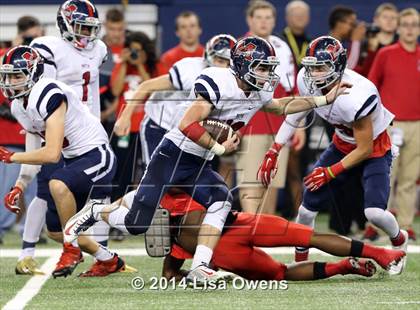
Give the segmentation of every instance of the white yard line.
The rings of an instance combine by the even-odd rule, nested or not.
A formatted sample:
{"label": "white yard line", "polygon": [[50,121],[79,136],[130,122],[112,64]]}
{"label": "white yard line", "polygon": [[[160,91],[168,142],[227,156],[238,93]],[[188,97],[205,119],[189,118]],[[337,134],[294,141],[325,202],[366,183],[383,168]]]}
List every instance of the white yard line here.
{"label": "white yard line", "polygon": [[[13,299],[12,299],[1,309],[6,310],[16,310],[23,309],[33,297],[37,295],[40,290],[47,280],[50,278],[51,274],[55,267],[55,265],[58,260],[59,256],[54,255],[47,259],[45,263],[41,266],[41,270],[45,272],[45,275],[37,275],[30,278],[23,287],[24,288],[20,289]],[[8,251],[6,250],[1,250],[1,252]]]}
{"label": "white yard line", "polygon": [[[144,248],[134,249],[125,249],[110,249],[116,252],[122,256],[147,256],[147,252]],[[61,249],[58,248],[54,249],[36,249],[36,257],[42,257],[59,256],[61,253]],[[294,254],[294,247],[280,247],[278,248],[262,248],[269,254]],[[8,258],[19,257],[21,249],[0,249],[0,258]],[[420,254],[420,245],[408,245],[408,254]],[[322,255],[329,256],[329,254],[316,249],[311,249],[311,254],[318,254]],[[384,248],[391,248],[389,245]]]}

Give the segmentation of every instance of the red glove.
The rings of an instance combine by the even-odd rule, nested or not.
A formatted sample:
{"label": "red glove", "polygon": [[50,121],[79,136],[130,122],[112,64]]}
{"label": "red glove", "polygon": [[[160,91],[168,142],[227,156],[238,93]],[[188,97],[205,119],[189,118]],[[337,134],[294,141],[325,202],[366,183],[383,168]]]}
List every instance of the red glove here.
{"label": "red glove", "polygon": [[23,194],[23,192],[21,188],[17,186],[16,186],[11,189],[11,190],[4,198],[4,203],[6,208],[10,211],[14,213],[19,214],[20,212],[20,208],[18,205],[18,201],[19,199],[21,194]]}
{"label": "red glove", "polygon": [[11,156],[15,153],[10,151],[7,148],[0,146],[0,162],[8,163],[12,163],[11,158]]}
{"label": "red glove", "polygon": [[329,167],[318,167],[313,170],[309,175],[304,178],[304,183],[307,188],[312,192],[317,190],[321,187],[335,178],[346,169],[344,167],[341,162],[341,161]]}
{"label": "red glove", "polygon": [[257,179],[261,181],[261,182],[266,188],[269,185],[272,179],[275,175],[277,171],[277,159],[282,145],[279,144],[274,142],[269,150],[266,152],[265,157],[257,173]]}

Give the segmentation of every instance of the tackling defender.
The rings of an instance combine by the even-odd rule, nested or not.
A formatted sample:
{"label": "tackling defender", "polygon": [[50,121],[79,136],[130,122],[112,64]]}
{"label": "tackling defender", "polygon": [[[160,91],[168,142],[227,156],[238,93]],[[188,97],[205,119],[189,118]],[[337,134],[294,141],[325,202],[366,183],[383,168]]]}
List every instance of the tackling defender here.
{"label": "tackling defender", "polygon": [[[48,228],[64,226],[68,218],[76,212],[77,205],[82,206],[88,197],[99,200],[104,199],[110,195],[110,186],[116,169],[115,156],[109,146],[108,137],[99,120],[90,113],[87,107],[82,104],[77,95],[70,87],[59,81],[42,77],[44,67],[39,53],[33,48],[25,46],[18,46],[8,51],[3,58],[0,68],[0,87],[6,97],[12,100],[11,111],[27,133],[37,140],[39,146],[42,138],[46,144],[39,148],[16,153],[8,151],[5,147],[0,147],[0,161],[7,163],[15,163],[37,165],[57,162],[64,156],[65,167],[55,170],[52,175],[49,184],[52,195],[60,217],[60,223],[57,214],[47,217]],[[115,272],[125,269],[125,263],[118,255],[110,252],[96,243],[87,242],[83,245],[85,251],[95,256],[97,260],[87,275],[99,268],[106,268]],[[69,265],[68,269],[63,268],[61,276],[66,276],[72,272],[74,267]]]}
{"label": "tackling defender", "polygon": [[[343,81],[353,84],[348,95],[339,97],[332,106],[316,108],[315,113],[335,127],[335,133],[332,144],[323,152],[314,169],[304,180],[306,188],[303,197],[303,202],[299,209],[297,222],[313,227],[315,219],[319,209],[326,200],[330,199],[331,192],[337,187],[346,184],[347,176],[354,173],[361,172],[364,191],[365,215],[368,220],[385,231],[388,235],[394,247],[406,251],[408,240],[407,232],[400,229],[394,216],[386,210],[390,187],[390,169],[392,160],[391,144],[387,129],[395,116],[383,106],[378,91],[372,82],[346,67],[346,52],[339,41],[332,37],[323,36],[312,41],[308,47],[306,56],[302,61],[303,66],[298,75],[297,81],[300,95],[322,95]],[[264,185],[268,185],[275,168],[278,153],[281,147],[287,142],[298,126],[299,122],[307,113],[300,113],[286,118],[279,131],[271,148],[267,153],[260,169],[258,177]],[[297,247],[295,261],[308,260],[308,249],[304,247]],[[390,274],[400,274],[405,264],[405,257],[399,264],[390,269]]]}
{"label": "tackling defender", "polygon": [[[247,37],[238,41],[231,51],[231,68],[205,68],[195,82],[191,96],[195,96],[196,100],[185,102],[179,109],[179,126],[168,132],[154,153],[139,186],[130,210],[123,208],[115,208],[101,204],[88,205],[66,223],[65,239],[71,241],[98,220],[102,219],[127,233],[136,235],[144,233],[148,228],[161,198],[171,187],[181,187],[208,210],[203,221],[193,262],[187,279],[202,282],[216,278],[220,276],[208,266],[228,214],[231,208],[232,197],[230,192],[220,175],[213,171],[208,161],[216,154],[221,155],[230,153],[237,149],[239,138],[235,135],[221,144],[215,141],[199,122],[209,118],[228,123],[235,131],[246,124],[257,111],[263,107],[279,114],[288,113],[295,113],[331,103],[349,87],[348,83],[338,85],[325,96],[273,99],[273,91],[279,80],[274,71],[279,62],[270,43],[263,39],[255,37]],[[123,218],[125,225],[119,225]]]}

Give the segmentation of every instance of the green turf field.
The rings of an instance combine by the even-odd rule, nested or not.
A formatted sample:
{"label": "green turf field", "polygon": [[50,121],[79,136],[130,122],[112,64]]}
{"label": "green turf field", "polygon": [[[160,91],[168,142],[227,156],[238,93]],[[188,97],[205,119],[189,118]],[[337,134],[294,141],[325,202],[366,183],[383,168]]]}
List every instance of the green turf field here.
{"label": "green turf field", "polygon": [[[91,258],[86,258],[71,277],[55,279],[49,278],[35,296],[26,306],[30,309],[88,309],[97,308],[140,309],[144,308],[149,309],[177,308],[184,309],[230,309],[234,308],[255,309],[275,308],[280,309],[347,309],[420,309],[420,253],[408,254],[407,268],[401,276],[390,277],[381,270],[371,279],[354,276],[337,276],[333,278],[315,282],[288,282],[288,290],[267,290],[261,289],[253,290],[234,288],[230,283],[226,289],[203,291],[181,288],[162,290],[152,290],[149,279],[160,275],[162,260],[145,256],[125,256],[126,262],[140,271],[134,274],[115,274],[105,278],[78,279],[76,275],[89,267],[92,262]],[[30,277],[14,275],[14,269],[16,258],[0,257],[0,306],[2,307],[22,289]],[[115,249],[138,249],[143,247],[143,238],[131,238],[122,243],[112,242],[111,247]],[[19,249],[19,236],[12,232],[5,239],[0,248],[0,255],[10,249]],[[141,290],[132,289],[131,282],[134,277],[141,277],[146,280],[145,288]],[[276,259],[286,262],[292,262],[292,255],[275,255]],[[311,254],[311,260],[333,260],[336,258]],[[325,217],[321,217],[317,222],[319,230],[326,230]],[[50,241],[48,244],[38,248],[59,248]],[[43,264],[49,257],[39,257],[38,261]],[[420,219],[417,219],[416,227],[420,226]],[[420,245],[419,240],[412,245]]]}

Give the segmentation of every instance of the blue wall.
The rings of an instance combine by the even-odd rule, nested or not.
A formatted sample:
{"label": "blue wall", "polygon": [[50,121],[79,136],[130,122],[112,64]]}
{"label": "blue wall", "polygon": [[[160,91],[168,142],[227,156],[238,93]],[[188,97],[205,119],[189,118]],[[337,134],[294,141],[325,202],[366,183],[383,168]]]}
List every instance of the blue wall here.
{"label": "blue wall", "polygon": [[[244,10],[249,0],[129,0],[129,3],[149,3],[158,5],[160,7],[159,14],[159,23],[162,27],[162,47],[164,51],[177,44],[177,39],[174,33],[174,19],[181,12],[185,10],[193,10],[202,18],[203,30],[202,42],[206,42],[213,35],[219,33],[230,33],[235,36],[239,36],[243,34],[247,31],[244,15]],[[400,9],[408,7],[415,7],[420,10],[420,0],[401,0],[397,1],[393,0],[343,0],[339,1],[327,0],[306,0],[311,7],[311,22],[307,32],[312,36],[323,34],[328,31],[327,20],[329,12],[333,6],[339,3],[345,5],[351,6],[357,11],[359,19],[371,22],[375,8],[380,4],[387,1],[395,3]],[[278,13],[278,21],[275,31],[280,31],[284,26],[284,8],[288,1],[284,0],[270,0],[277,7]],[[49,0],[14,0],[13,4],[59,4],[63,1]],[[111,0],[99,0],[93,2],[100,4],[121,3],[121,1]],[[0,0],[0,4],[10,4],[10,0]]]}

